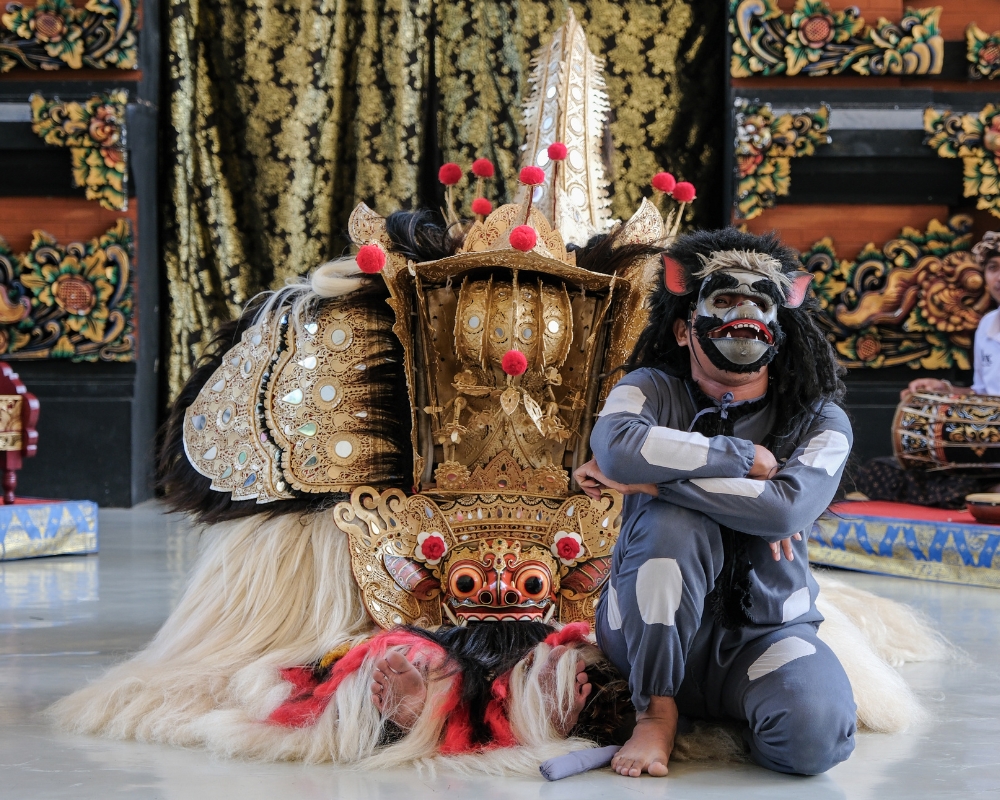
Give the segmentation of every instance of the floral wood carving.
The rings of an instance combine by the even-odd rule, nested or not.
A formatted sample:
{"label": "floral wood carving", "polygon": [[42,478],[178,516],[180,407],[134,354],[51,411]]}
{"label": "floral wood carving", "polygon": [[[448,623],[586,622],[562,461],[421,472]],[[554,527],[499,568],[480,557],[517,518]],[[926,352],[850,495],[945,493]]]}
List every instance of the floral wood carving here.
{"label": "floral wood carving", "polygon": [[821,310],[818,320],[847,368],[881,368],[903,365],[922,369],[972,368],[969,356],[976,327],[990,303],[981,268],[969,251],[972,241],[972,217],[956,214],[945,224],[933,219],[924,232],[906,226],[898,237],[879,248],[869,243],[855,260],[838,260],[830,237],[822,239],[801,255],[804,267],[814,275],[813,285]]}
{"label": "floral wood carving", "polygon": [[788,195],[790,186],[790,158],[813,155],[817,144],[829,143],[830,139],[828,135],[829,107],[824,104],[819,110],[774,116],[770,105],[738,98],[735,111],[735,214],[737,218],[752,219],[760,215],[764,209],[774,207],[777,195]]}
{"label": "floral wood carving", "polygon": [[7,13],[0,16],[0,73],[7,72],[18,66],[36,70],[99,68],[136,69],[137,61],[135,8],[132,0],[91,0],[82,8],[77,8],[68,0],[40,0],[34,7],[26,7],[19,3],[6,4]]}
{"label": "floral wood carving", "polygon": [[980,29],[975,22],[971,22],[966,29],[967,59],[970,63],[969,72],[969,77],[974,80],[985,78],[992,80],[1000,73],[1000,31],[988,33]]}
{"label": "floral wood carving", "polygon": [[123,219],[102,236],[85,243],[58,244],[53,237],[42,231],[34,231],[30,250],[16,255],[0,237],[0,354],[7,359],[69,359],[75,361],[133,361],[135,354],[135,336],[133,322],[133,296],[131,284],[132,234],[130,221]]}
{"label": "floral wood carving", "polygon": [[941,158],[963,158],[963,196],[977,198],[977,209],[986,210],[1000,218],[1000,128],[1000,106],[988,104],[977,114],[963,114],[931,108],[925,109],[924,116],[925,143],[934,148]]}
{"label": "floral wood carving", "polygon": [[849,70],[864,76],[897,75],[939,75],[942,66],[944,42],[938,27],[941,8],[907,9],[899,24],[880,18],[875,26],[867,25],[854,6],[835,12],[823,0],[797,0],[792,14],[782,13],[775,0],[729,0],[729,27],[732,38],[731,75],[737,77],[789,75],[821,76],[842,73]]}
{"label": "floral wood carving", "polygon": [[33,131],[49,145],[66,147],[70,148],[74,184],[85,189],[86,199],[99,201],[101,206],[110,210],[125,211],[127,206],[126,107],[128,92],[118,89],[103,95],[95,95],[85,102],[63,102],[58,99],[48,100],[36,93],[30,97]]}

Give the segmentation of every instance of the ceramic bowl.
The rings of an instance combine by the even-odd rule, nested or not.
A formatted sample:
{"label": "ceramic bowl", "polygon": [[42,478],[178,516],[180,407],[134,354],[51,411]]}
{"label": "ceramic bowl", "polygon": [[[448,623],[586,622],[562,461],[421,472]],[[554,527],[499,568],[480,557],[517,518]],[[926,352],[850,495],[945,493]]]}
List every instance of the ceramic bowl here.
{"label": "ceramic bowl", "polygon": [[1000,524],[1000,493],[977,493],[966,496],[967,509],[977,521],[988,524]]}

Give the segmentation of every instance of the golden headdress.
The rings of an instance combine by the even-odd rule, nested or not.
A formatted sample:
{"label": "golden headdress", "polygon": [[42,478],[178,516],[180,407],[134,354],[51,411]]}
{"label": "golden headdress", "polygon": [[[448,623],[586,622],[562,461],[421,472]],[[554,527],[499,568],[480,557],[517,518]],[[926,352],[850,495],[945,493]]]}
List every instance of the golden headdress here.
{"label": "golden headdress", "polygon": [[[379,491],[387,476],[363,477],[379,445],[362,435],[368,365],[374,342],[384,334],[348,296],[311,305],[300,320],[266,316],[247,333],[187,413],[184,444],[194,467],[213,479],[213,488],[266,503],[303,492],[352,492],[333,512],[350,539],[354,573],[372,617],[382,626],[513,619],[592,620],[599,589],[606,579],[620,523],[621,498],[612,492],[595,501],[570,489],[570,470],[587,459],[590,428],[600,402],[615,379],[605,376],[625,361],[646,322],[645,301],[657,276],[658,253],[676,227],[647,199],[625,224],[611,221],[601,143],[608,105],[600,61],[589,50],[582,29],[570,11],[566,22],[534,59],[533,92],[524,112],[528,136],[521,168],[525,187],[518,200],[479,216],[464,230],[460,246],[449,256],[416,264],[396,249],[383,218],[361,203],[350,216],[349,231],[365,268],[380,268],[394,317],[392,332],[402,347],[413,454],[412,495],[397,488]],[[630,255],[615,272],[599,272],[578,265],[574,248],[600,233],[612,233],[613,248]],[[230,467],[234,458],[254,465],[254,482]],[[545,168],[556,175],[545,182],[536,176]],[[225,449],[226,465],[213,463]]]}

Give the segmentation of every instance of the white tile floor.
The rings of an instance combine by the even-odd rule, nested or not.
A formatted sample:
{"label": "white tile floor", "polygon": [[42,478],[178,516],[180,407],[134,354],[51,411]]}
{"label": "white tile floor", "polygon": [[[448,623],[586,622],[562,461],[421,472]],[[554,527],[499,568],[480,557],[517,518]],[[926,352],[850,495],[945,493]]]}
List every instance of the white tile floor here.
{"label": "white tile floor", "polygon": [[172,800],[284,798],[455,798],[461,800],[662,797],[685,798],[862,799],[1000,797],[1000,592],[847,573],[837,574],[855,585],[910,603],[927,613],[970,658],[967,664],[909,665],[903,672],[931,710],[931,722],[897,736],[861,735],[852,759],[816,779],[782,776],[751,766],[677,764],[667,779],[627,779],[604,770],[549,784],[540,779],[461,778],[404,771],[369,774],[323,766],[252,764],[217,760],[203,752],[66,735],[54,730],[39,713],[54,700],[82,685],[152,637],[179,594],[196,551],[196,538],[179,522],[163,516],[155,503],[132,509],[101,512],[101,556],[39,559],[0,565],[0,798],[35,800],[46,798],[162,798]]}

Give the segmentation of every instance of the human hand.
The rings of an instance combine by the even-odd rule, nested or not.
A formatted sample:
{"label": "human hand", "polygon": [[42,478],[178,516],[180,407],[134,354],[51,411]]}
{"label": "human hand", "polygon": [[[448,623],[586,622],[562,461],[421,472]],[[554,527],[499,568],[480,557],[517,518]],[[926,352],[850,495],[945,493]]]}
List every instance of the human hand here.
{"label": "human hand", "polygon": [[794,561],[794,553],[791,544],[792,540],[801,541],[802,537],[801,533],[795,533],[792,537],[784,539],[769,545],[771,549],[773,557],[775,561],[780,561],[782,552],[788,561]]}
{"label": "human hand", "polygon": [[900,398],[901,402],[905,402],[913,393],[924,392],[928,392],[940,394],[949,394],[955,391],[955,387],[948,380],[944,380],[931,378],[919,378],[910,382],[907,388],[901,391]]}
{"label": "human hand", "polygon": [[768,480],[778,471],[778,462],[774,455],[766,448],[760,445],[755,445],[755,453],[754,462],[750,470],[747,475],[748,478],[760,480]]}
{"label": "human hand", "polygon": [[645,493],[657,498],[659,492],[655,484],[621,484],[610,480],[600,470],[595,459],[592,459],[576,469],[573,474],[574,478],[580,486],[584,493],[595,500],[600,498],[602,490],[606,488],[617,491],[624,495]]}

